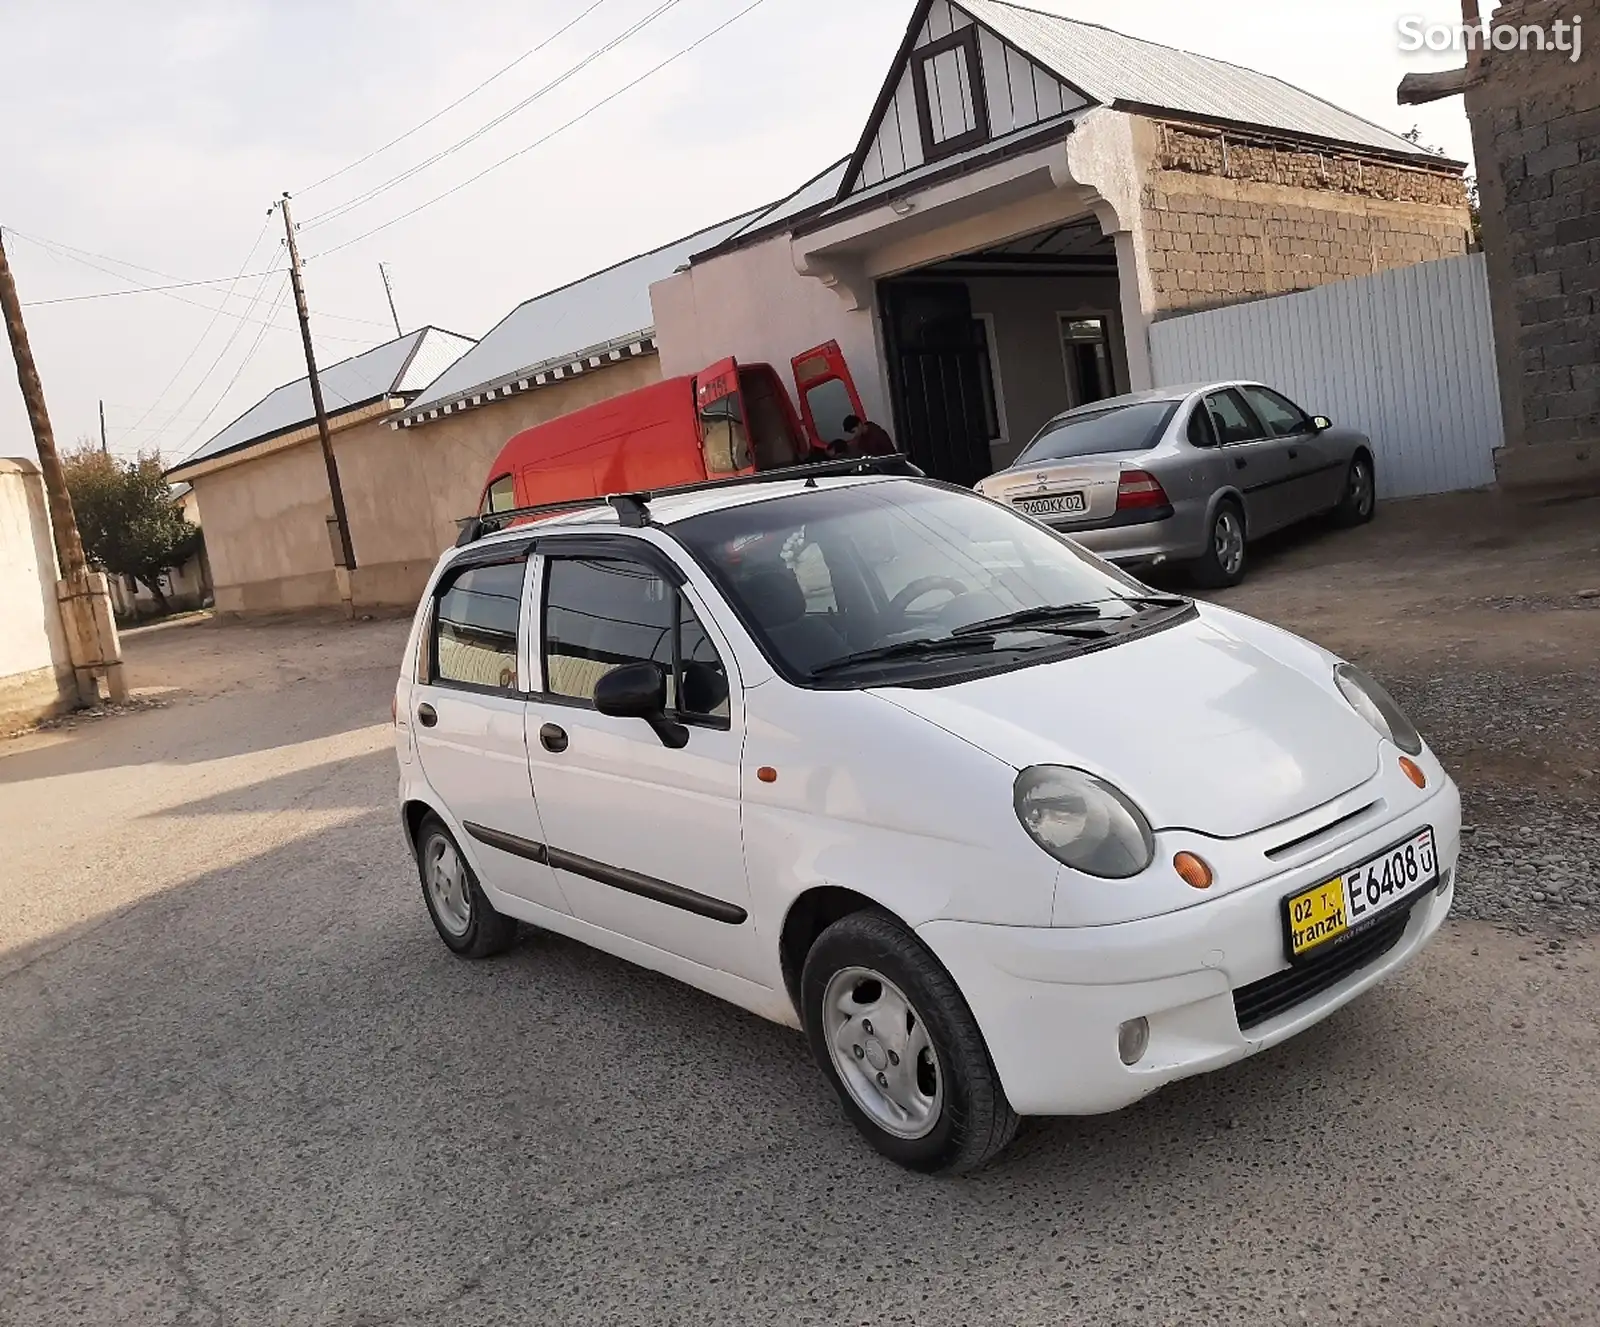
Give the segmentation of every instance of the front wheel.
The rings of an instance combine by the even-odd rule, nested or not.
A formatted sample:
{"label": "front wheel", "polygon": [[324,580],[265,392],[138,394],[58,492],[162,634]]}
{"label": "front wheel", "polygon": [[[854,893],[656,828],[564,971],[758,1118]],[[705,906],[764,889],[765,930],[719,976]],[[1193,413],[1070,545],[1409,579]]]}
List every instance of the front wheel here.
{"label": "front wheel", "polygon": [[1375,513],[1375,476],[1373,463],[1365,453],[1358,453],[1351,461],[1347,474],[1345,488],[1339,504],[1334,511],[1334,520],[1341,526],[1352,527],[1371,522]]}
{"label": "front wheel", "polygon": [[1194,582],[1205,588],[1224,588],[1236,585],[1243,579],[1247,558],[1247,545],[1244,518],[1241,509],[1230,499],[1219,504],[1212,518],[1206,552],[1192,563],[1190,569]]}
{"label": "front wheel", "polygon": [[896,919],[874,910],[848,915],[825,930],[807,955],[800,981],[804,1023],[815,1058],[835,1088],[848,1117],[879,1152],[907,1168],[927,1173],[951,1173],[978,1168],[1002,1151],[1014,1137],[1019,1122],[1007,1100],[974,1017],[951,977],[921,942]]}

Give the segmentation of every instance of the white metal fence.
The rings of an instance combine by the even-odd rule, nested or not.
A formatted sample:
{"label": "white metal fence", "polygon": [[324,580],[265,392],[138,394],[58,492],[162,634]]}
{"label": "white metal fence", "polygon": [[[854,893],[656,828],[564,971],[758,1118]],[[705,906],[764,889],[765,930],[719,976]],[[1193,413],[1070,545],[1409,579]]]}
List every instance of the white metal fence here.
{"label": "white metal fence", "polygon": [[1493,452],[1504,440],[1484,256],[1474,253],[1339,282],[1304,292],[1161,321],[1150,328],[1155,377],[1159,386],[1229,378],[1255,379],[1277,387],[1310,411],[1366,432],[1373,439],[1381,491],[1387,496],[1407,496],[1480,487],[1494,483]]}

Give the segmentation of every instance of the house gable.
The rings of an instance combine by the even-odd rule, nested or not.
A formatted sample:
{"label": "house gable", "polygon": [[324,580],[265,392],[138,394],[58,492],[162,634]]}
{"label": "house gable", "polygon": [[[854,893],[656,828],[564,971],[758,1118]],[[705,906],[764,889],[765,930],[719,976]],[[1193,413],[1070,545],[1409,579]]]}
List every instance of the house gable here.
{"label": "house gable", "polygon": [[869,189],[928,164],[1066,116],[1091,104],[1088,98],[982,24],[951,0],[930,0],[913,17],[914,33],[903,47],[847,176],[845,196]]}

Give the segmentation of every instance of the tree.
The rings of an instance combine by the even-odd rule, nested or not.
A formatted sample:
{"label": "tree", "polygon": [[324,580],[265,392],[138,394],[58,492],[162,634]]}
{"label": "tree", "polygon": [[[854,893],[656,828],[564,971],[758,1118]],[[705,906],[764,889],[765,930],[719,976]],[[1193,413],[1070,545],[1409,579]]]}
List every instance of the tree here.
{"label": "tree", "polygon": [[66,480],[89,561],[109,573],[130,576],[150,589],[162,611],[169,607],[160,580],[163,573],[181,565],[196,553],[201,541],[200,527],[188,521],[175,503],[157,455],[143,454],[129,462],[104,453],[92,441],[84,440],[62,459]]}
{"label": "tree", "polygon": [[[1482,249],[1481,199],[1478,180],[1474,171],[1467,171],[1464,177],[1472,237],[1475,247]],[[1443,148],[1422,142],[1422,132],[1419,126],[1414,127],[1400,136],[1430,154],[1441,157],[1448,155]]]}

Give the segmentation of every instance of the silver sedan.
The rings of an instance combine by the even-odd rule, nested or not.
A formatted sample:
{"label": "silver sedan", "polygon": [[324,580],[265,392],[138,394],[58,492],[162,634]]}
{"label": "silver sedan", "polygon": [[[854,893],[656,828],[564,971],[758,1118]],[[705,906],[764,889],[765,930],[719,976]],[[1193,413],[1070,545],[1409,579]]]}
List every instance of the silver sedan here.
{"label": "silver sedan", "polygon": [[1371,520],[1376,505],[1373,448],[1366,435],[1311,415],[1277,391],[1254,382],[1224,382],[1156,390],[1104,400],[1063,413],[1048,423],[1010,467],[981,481],[977,491],[1036,517],[1107,559],[1123,564],[1184,563],[1202,586],[1219,587],[1238,583],[1246,570],[1247,542],[1302,520],[1329,513],[1352,526]]}

